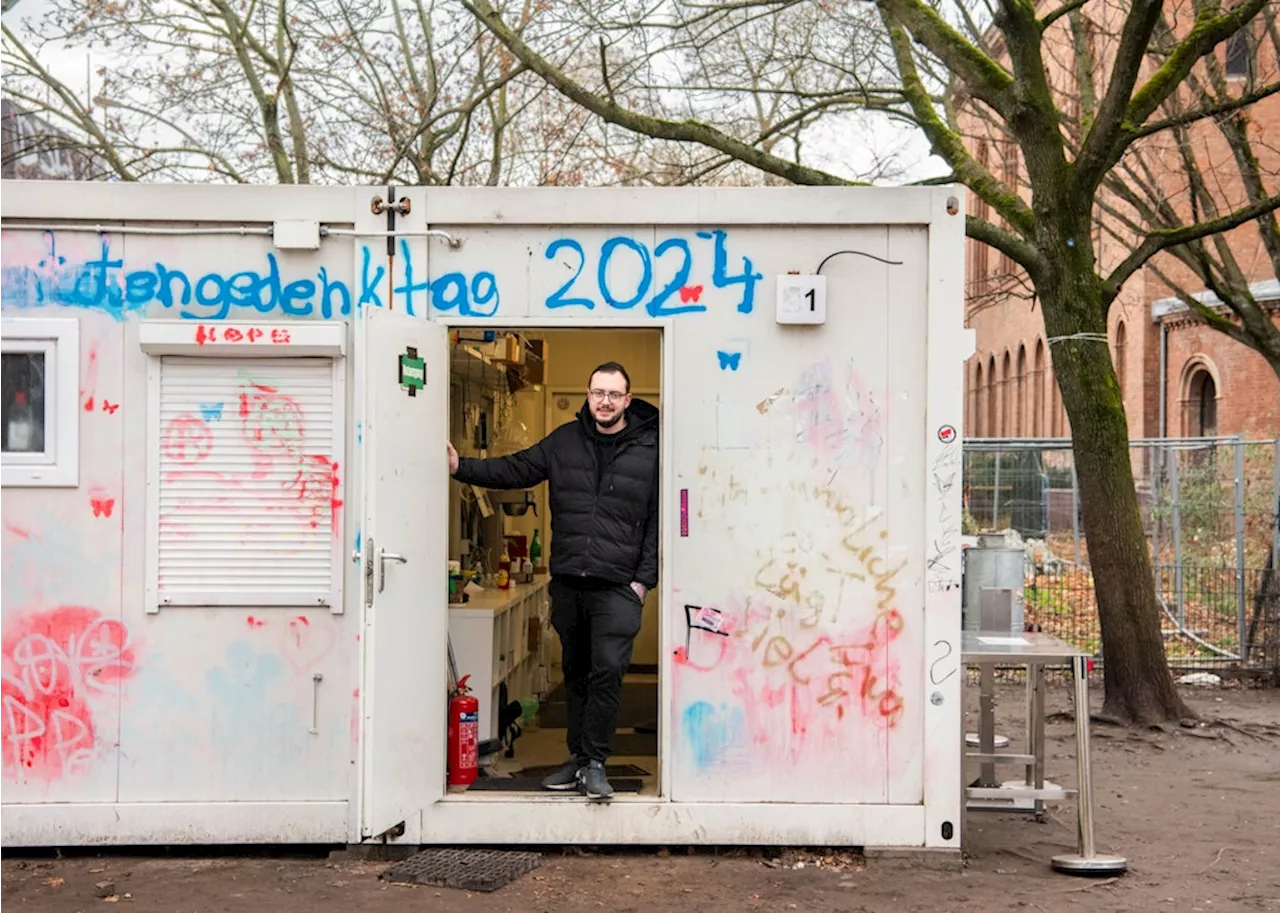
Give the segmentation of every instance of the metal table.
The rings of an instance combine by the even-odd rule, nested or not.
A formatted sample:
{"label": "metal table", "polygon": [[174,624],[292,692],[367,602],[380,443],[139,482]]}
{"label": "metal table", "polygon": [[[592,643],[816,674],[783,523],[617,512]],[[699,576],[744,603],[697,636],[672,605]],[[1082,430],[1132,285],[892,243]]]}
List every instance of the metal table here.
{"label": "metal table", "polygon": [[[962,631],[962,662],[980,666],[980,719],[979,752],[965,752],[966,757],[980,761],[982,772],[977,787],[966,787],[966,809],[970,800],[1011,799],[1032,800],[1037,818],[1043,819],[1045,801],[1062,801],[1075,795],[1078,813],[1078,852],[1052,857],[1053,869],[1070,874],[1113,874],[1125,871],[1128,863],[1123,857],[1095,852],[1091,780],[1087,653],[1051,635],[1037,632],[995,631]],[[1044,666],[1068,664],[1072,667],[1075,691],[1076,750],[1078,790],[1046,788],[1044,781]],[[994,671],[996,665],[1024,665],[1028,670],[1027,754],[997,753],[994,747]],[[1017,763],[1026,766],[1025,788],[1001,787],[995,780],[995,766],[999,763]]]}

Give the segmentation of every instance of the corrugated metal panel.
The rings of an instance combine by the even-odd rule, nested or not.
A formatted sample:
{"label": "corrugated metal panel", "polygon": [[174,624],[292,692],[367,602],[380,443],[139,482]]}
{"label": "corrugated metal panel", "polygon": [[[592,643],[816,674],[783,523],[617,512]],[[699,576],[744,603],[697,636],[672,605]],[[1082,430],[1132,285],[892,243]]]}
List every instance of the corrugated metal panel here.
{"label": "corrugated metal panel", "polygon": [[328,605],[332,590],[335,520],[341,501],[337,456],[333,361],[325,358],[233,359],[166,357],[161,360],[159,406],[161,431],[158,490],[159,524],[157,574],[159,603],[187,605]]}

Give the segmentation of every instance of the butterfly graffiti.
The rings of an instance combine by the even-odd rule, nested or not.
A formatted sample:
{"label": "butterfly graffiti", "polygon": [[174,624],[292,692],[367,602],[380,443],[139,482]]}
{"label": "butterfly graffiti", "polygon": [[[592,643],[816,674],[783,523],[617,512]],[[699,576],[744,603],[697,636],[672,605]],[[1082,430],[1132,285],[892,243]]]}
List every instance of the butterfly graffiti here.
{"label": "butterfly graffiti", "polygon": [[727,370],[737,371],[739,367],[742,355],[742,352],[733,352],[717,351],[720,369]]}
{"label": "butterfly graffiti", "polygon": [[110,498],[91,498],[90,503],[94,517],[111,517],[114,504],[114,499]]}

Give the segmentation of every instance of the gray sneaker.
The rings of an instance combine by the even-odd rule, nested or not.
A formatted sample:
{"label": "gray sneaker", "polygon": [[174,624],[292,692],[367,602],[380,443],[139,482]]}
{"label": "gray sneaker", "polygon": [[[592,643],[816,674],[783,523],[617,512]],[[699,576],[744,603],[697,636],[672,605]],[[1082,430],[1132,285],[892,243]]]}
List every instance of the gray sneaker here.
{"label": "gray sneaker", "polygon": [[593,760],[578,772],[580,790],[588,799],[601,800],[608,799],[613,796],[614,791],[606,776],[603,763]]}
{"label": "gray sneaker", "polygon": [[586,760],[573,756],[567,762],[545,777],[541,782],[542,787],[549,790],[564,791],[574,789],[579,785],[579,773]]}

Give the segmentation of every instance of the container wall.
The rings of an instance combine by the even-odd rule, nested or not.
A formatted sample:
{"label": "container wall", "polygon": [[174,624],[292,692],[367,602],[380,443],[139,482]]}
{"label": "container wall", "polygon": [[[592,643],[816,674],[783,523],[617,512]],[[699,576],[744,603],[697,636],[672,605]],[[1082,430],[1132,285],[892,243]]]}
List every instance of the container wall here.
{"label": "container wall", "polygon": [[[288,461],[307,468],[308,414],[284,392],[265,401],[274,376],[254,358],[229,359],[244,376],[243,389],[212,391],[183,414],[149,415],[149,360],[139,346],[138,327],[143,320],[173,321],[194,338],[218,328],[345,319],[351,312],[353,262],[350,241],[315,252],[277,252],[267,237],[159,237],[13,229],[7,210],[3,244],[3,312],[6,334],[34,319],[71,317],[80,323],[79,361],[79,390],[57,392],[77,399],[80,451],[78,486],[3,488],[3,770],[5,803],[349,801],[357,746],[358,615],[313,608],[253,604],[168,606],[148,612],[148,551],[158,523],[180,548],[197,522],[221,527],[229,544],[258,540],[271,555],[313,524],[315,506],[299,485],[276,493],[282,504],[268,529],[238,513],[236,493],[262,489],[261,475],[289,479]],[[342,524],[349,458],[346,441],[337,440],[338,457],[326,465],[325,518],[335,537],[355,538]],[[182,496],[148,504],[160,459],[198,479]],[[228,467],[227,452],[256,445],[253,467]],[[262,439],[287,414],[297,441]],[[327,426],[350,411],[345,396],[322,418]],[[252,579],[254,567],[239,559],[235,573]],[[165,840],[165,815],[159,815],[153,837]],[[172,839],[184,836],[175,821]]]}
{"label": "container wall", "polygon": [[[670,581],[660,672],[669,679],[668,784],[674,801],[920,803],[923,791],[926,348],[928,237],[923,227],[597,226],[477,228],[445,222],[437,226],[467,239],[460,251],[433,251],[432,274],[455,277],[432,290],[432,314],[444,319],[623,322],[667,324],[675,371],[663,398],[673,436],[665,519],[676,531],[662,568]],[[828,320],[823,326],[781,326],[776,321],[776,276],[792,271],[809,274],[836,251],[856,251],[827,262]]]}

